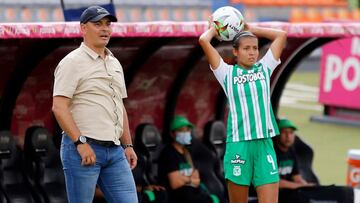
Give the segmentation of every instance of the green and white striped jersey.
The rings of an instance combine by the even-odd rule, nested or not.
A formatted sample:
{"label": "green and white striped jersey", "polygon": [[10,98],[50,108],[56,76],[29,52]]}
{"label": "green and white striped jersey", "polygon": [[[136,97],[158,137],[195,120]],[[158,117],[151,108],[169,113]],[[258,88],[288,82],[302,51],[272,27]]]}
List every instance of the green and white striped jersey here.
{"label": "green and white striped jersey", "polygon": [[280,60],[275,60],[270,48],[264,57],[260,60],[249,70],[246,69],[237,65],[227,65],[222,59],[218,68],[213,71],[215,76],[221,85],[227,97],[229,106],[229,111],[227,125],[227,142],[234,142],[245,141],[264,138],[269,138],[277,135],[279,132],[273,111],[270,99],[270,77],[276,66],[280,64]]}

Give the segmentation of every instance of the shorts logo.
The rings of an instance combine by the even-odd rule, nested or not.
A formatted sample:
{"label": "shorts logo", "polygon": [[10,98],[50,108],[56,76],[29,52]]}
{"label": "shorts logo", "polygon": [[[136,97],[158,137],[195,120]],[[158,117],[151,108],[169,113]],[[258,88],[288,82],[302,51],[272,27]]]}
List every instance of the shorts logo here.
{"label": "shorts logo", "polygon": [[241,170],[240,166],[234,166],[233,169],[233,175],[236,176],[240,176],[241,174]]}
{"label": "shorts logo", "polygon": [[245,164],[246,161],[241,159],[240,160],[240,155],[236,154],[235,157],[235,159],[230,160],[231,164]]}
{"label": "shorts logo", "polygon": [[270,175],[274,175],[278,173],[277,171],[272,171],[271,170]]}

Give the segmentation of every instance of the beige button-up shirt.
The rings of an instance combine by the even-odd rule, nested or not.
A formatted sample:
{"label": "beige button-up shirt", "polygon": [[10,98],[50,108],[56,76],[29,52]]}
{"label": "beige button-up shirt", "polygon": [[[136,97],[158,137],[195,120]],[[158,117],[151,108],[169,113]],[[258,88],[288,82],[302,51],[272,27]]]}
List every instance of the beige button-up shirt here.
{"label": "beige button-up shirt", "polygon": [[123,132],[123,98],[127,97],[123,71],[121,64],[119,62],[107,48],[106,51],[106,58],[102,59],[98,54],[82,43],[80,47],[71,52],[61,60],[56,69],[54,74],[55,78],[53,96],[64,96],[71,99],[70,109],[75,122],[82,135],[99,140],[108,141],[114,141],[115,144],[120,145],[119,139]]}

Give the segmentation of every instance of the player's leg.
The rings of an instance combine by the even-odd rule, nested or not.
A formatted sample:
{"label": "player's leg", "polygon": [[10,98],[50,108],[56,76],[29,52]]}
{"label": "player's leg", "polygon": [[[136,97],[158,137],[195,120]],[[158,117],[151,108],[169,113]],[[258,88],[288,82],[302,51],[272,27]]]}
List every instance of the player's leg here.
{"label": "player's leg", "polygon": [[229,199],[230,203],[247,203],[248,201],[248,194],[249,186],[245,186],[236,184],[230,181],[227,181],[228,191],[229,195]]}
{"label": "player's leg", "polygon": [[278,184],[279,180],[277,163],[276,156],[271,138],[266,139],[257,140],[256,147],[254,145],[252,149],[256,149],[256,156],[254,156],[254,176],[253,183],[256,189],[257,194],[259,203],[278,203],[278,189],[279,191]]}
{"label": "player's leg", "polygon": [[263,185],[256,187],[257,194],[259,203],[278,203],[278,195],[279,189],[278,182],[276,183],[272,183]]}
{"label": "player's leg", "polygon": [[81,166],[81,158],[75,146],[72,141],[68,136],[64,135],[62,140],[61,149],[61,158],[63,166],[66,184],[66,188],[68,200],[69,203],[90,203],[93,201],[95,190],[96,184],[100,170],[100,166],[98,164],[91,166]]}
{"label": "player's leg", "polygon": [[224,157],[224,166],[225,178],[227,179],[228,191],[229,195],[230,203],[243,203],[247,202],[248,198],[248,190],[253,174],[253,161],[249,157],[249,150],[250,152],[249,142],[237,142],[233,143],[227,143],[226,150]]}
{"label": "player's leg", "polygon": [[138,203],[136,188],[132,173],[127,160],[124,153],[124,149],[121,147],[112,147],[107,149],[107,159],[106,164],[102,167],[98,181],[98,184],[106,199],[110,203]]}

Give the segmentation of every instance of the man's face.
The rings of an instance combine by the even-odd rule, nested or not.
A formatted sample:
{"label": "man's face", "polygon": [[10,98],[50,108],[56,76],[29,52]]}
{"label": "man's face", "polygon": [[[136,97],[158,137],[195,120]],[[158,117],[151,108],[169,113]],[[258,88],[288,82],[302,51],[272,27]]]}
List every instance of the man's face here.
{"label": "man's face", "polygon": [[294,143],[295,139],[295,136],[294,129],[290,128],[283,128],[282,130],[281,128],[279,140],[279,144],[284,147],[287,148],[291,147]]}
{"label": "man's face", "polygon": [[106,17],[105,17],[99,21],[95,22],[88,22],[84,24],[81,24],[81,30],[84,36],[84,40],[91,46],[93,46],[97,48],[101,48],[105,47],[108,43],[109,42],[112,31],[111,26],[111,21]]}

